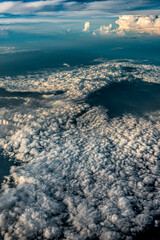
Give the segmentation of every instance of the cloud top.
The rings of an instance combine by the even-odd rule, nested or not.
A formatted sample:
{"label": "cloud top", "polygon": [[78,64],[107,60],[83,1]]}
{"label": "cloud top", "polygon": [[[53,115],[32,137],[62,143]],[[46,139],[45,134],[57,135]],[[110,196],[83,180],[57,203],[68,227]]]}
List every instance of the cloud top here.
{"label": "cloud top", "polygon": [[89,31],[90,26],[90,22],[88,20],[86,23],[85,21],[84,27],[82,31],[85,32]]}
{"label": "cloud top", "polygon": [[[25,100],[25,104],[20,107],[7,109],[3,107],[0,112],[1,123],[0,128],[0,146],[7,154],[22,162],[20,166],[12,166],[9,178],[3,184],[0,199],[0,223],[1,235],[6,239],[37,239],[58,239],[62,238],[68,240],[75,239],[79,240],[90,239],[112,240],[133,239],[138,232],[141,232],[153,222],[158,225],[160,208],[159,197],[160,192],[159,163],[159,153],[160,145],[159,136],[160,112],[154,113],[145,117],[137,118],[130,114],[121,117],[108,120],[107,112],[100,107],[90,107],[84,100],[88,94],[114,81],[118,82],[128,79],[143,79],[143,81],[159,82],[160,67],[151,65],[142,65],[124,62],[109,61],[105,63],[62,71],[37,73],[34,75],[0,78],[0,86],[14,91],[43,92],[42,99],[34,99],[28,96]],[[44,92],[57,91],[63,92],[58,95],[48,95]],[[126,71],[129,67],[133,71]]]}
{"label": "cloud top", "polygon": [[139,0],[135,1],[131,0],[126,0],[96,1],[79,1],[57,0],[33,1],[35,0],[29,1],[24,1],[18,0],[20,1],[4,1],[0,3],[0,13],[8,13],[13,15],[20,14],[40,14],[44,15],[53,14],[53,15],[57,12],[63,15],[67,13],[71,16],[91,15],[90,16],[106,14],[116,15],[119,14],[124,14],[138,12],[144,12],[149,10],[158,12],[160,10],[160,6],[158,1],[153,1]]}
{"label": "cloud top", "polygon": [[62,2],[64,1],[62,0],[49,0],[45,1],[31,1],[27,2],[19,1],[5,1],[1,3],[0,4],[0,13],[9,13],[14,15],[17,14],[28,14],[33,13],[39,11],[44,11],[42,10],[48,7],[48,8],[49,11],[53,11],[55,6],[56,6]]}
{"label": "cloud top", "polygon": [[112,24],[108,25],[110,26],[104,26],[106,25],[100,26],[99,32],[100,30],[100,34],[107,34],[113,31],[111,31],[112,27]]}
{"label": "cloud top", "polygon": [[160,16],[148,15],[150,16],[138,16],[128,15],[124,15],[120,17],[119,18],[116,22],[119,26],[117,30],[117,32],[130,32],[143,33],[147,33],[151,35],[160,35]]}

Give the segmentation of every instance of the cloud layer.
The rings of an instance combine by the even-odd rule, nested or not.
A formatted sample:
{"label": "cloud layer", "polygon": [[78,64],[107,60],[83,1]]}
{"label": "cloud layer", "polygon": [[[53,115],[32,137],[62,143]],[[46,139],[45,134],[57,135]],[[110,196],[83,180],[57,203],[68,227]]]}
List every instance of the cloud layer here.
{"label": "cloud layer", "polygon": [[112,24],[108,25],[110,26],[104,26],[106,25],[100,26],[99,30],[101,35],[102,34],[107,34],[112,32],[111,28],[112,30]]}
{"label": "cloud layer", "polygon": [[68,12],[71,17],[72,14],[76,16],[77,15],[86,14],[93,15],[91,16],[99,14],[98,15],[106,13],[107,14],[120,14],[129,12],[140,11],[146,11],[149,9],[150,11],[154,10],[158,11],[160,9],[159,2],[155,0],[155,1],[138,0],[138,1],[121,0],[101,1],[75,1],[57,0],[35,1],[22,1],[18,0],[20,1],[4,1],[0,3],[0,13],[7,13],[15,15],[18,14],[37,14],[39,13],[47,15],[48,14],[54,14],[57,12],[63,13],[63,14]]}
{"label": "cloud layer", "polygon": [[27,2],[19,1],[5,1],[1,3],[0,4],[0,13],[20,14],[29,14],[38,11],[40,11],[48,7],[49,7],[50,11],[54,10],[55,7],[62,2],[64,1],[62,0],[49,0],[45,1],[31,1]]}
{"label": "cloud layer", "polygon": [[90,26],[90,22],[88,20],[86,23],[85,21],[84,27],[85,28],[81,31],[86,32],[89,30]]}
{"label": "cloud layer", "polygon": [[116,24],[118,24],[118,28],[113,26],[112,24],[111,24],[107,26],[103,25],[96,31],[103,35],[114,34],[116,34],[120,36],[124,36],[125,34],[130,32],[138,34],[139,34],[160,35],[160,16],[156,15],[145,15],[141,16],[133,15],[122,15],[124,16],[120,16],[118,20],[115,21]]}
{"label": "cloud layer", "polygon": [[160,16],[152,16],[154,15],[146,16],[139,16],[126,15],[119,17],[119,18],[116,22],[119,26],[117,30],[117,32],[130,32],[143,33],[147,33],[151,35],[160,35]]}
{"label": "cloud layer", "polygon": [[[0,86],[12,91],[42,92],[42,98],[37,100],[27,96],[23,105],[14,108],[3,107],[0,112],[1,126],[0,144],[6,153],[21,162],[21,166],[12,166],[10,175],[3,184],[0,200],[0,223],[1,235],[6,239],[55,239],[59,238],[71,240],[75,239],[79,240],[96,238],[102,240],[132,239],[149,225],[159,223],[160,204],[159,199],[160,189],[159,166],[160,142],[159,143],[160,112],[154,112],[138,118],[130,114],[109,120],[106,110],[100,107],[91,107],[85,102],[85,98],[90,93],[114,81],[133,80],[141,79],[144,81],[160,83],[160,67],[123,62],[109,62],[87,67],[53,73],[44,72],[39,74],[0,79]],[[61,91],[57,96],[56,91]]]}

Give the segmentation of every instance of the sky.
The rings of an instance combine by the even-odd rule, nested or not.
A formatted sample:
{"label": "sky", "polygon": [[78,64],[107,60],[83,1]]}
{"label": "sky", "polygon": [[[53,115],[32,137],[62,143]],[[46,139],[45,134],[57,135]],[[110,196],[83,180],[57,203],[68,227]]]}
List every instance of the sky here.
{"label": "sky", "polygon": [[[1,32],[12,27],[12,29],[14,24],[20,25],[18,24],[26,25],[24,24],[50,23],[57,24],[57,32],[59,27],[60,22],[62,26],[67,32],[70,32],[71,28],[65,29],[67,22],[71,25],[76,22],[76,24],[86,21],[83,31],[86,32],[90,30],[91,26],[87,20],[94,21],[94,25],[102,24],[101,23],[104,18],[103,25],[96,29],[96,26],[93,27],[93,35],[96,35],[96,31],[98,31],[102,34],[114,33],[115,32],[120,35],[124,34],[124,31],[133,31],[143,33],[145,32],[151,34],[156,35],[160,35],[160,21],[159,17],[160,11],[160,4],[158,0],[139,0],[135,1],[131,0],[118,0],[96,1],[86,1],[82,0],[78,1],[62,0],[25,0],[5,1],[1,0],[0,3],[0,26]],[[110,19],[110,25],[106,25],[106,19]],[[112,21],[113,18],[120,19],[117,21]],[[25,32],[26,27],[22,28]],[[112,25],[115,23],[116,27]]]}
{"label": "sky", "polygon": [[[75,63],[75,59],[81,58],[83,63],[82,55],[89,56],[92,54],[94,58],[114,55],[116,50],[117,57],[122,56],[126,58],[130,54],[132,58],[138,55],[136,48],[149,50],[148,56],[152,53],[158,60],[159,52],[159,48],[154,47],[158,45],[160,33],[160,5],[159,0],[118,0],[90,1],[79,0],[75,1],[69,0],[28,0],[2,1],[0,3],[0,68],[1,74],[4,68],[8,69],[8,64],[10,64],[10,69],[15,67],[12,62],[19,64],[23,60],[12,55],[17,54],[25,55],[29,52],[35,56],[37,52],[44,50],[51,52],[68,50],[71,56],[74,49],[84,52],[80,57],[71,57]],[[139,56],[145,54],[145,50],[140,50]],[[10,53],[12,56],[12,60],[8,57]],[[154,49],[151,50],[151,42]],[[132,54],[128,48],[132,48]],[[51,59],[46,65],[50,65]],[[112,49],[113,54],[109,54]],[[57,61],[57,55],[55,54],[55,58]],[[41,60],[46,58],[41,56]],[[70,62],[67,57],[66,61]],[[68,56],[68,53],[63,54]]]}
{"label": "sky", "polygon": [[[10,168],[10,175],[6,177],[2,185],[2,193],[0,197],[0,239],[54,239],[91,239],[112,240],[137,238],[137,234],[149,229],[158,229],[160,222],[159,214],[160,210],[160,179],[159,174],[160,142],[159,138],[160,124],[159,98],[160,82],[160,0],[124,0],[88,1],[80,0],[12,1],[0,0],[0,160],[4,162],[6,158],[1,160],[2,150],[6,157],[17,162]],[[147,238],[155,239],[151,230],[151,237],[146,233]],[[0,177],[5,175],[4,167]],[[11,166],[5,166],[8,171]]]}
{"label": "sky", "polygon": [[62,16],[71,16],[69,17],[78,16],[87,16],[89,15],[93,17],[95,16],[110,15],[128,14],[130,13],[134,14],[139,12],[144,14],[148,12],[148,10],[153,13],[158,12],[160,8],[158,0],[139,0],[135,1],[131,0],[118,0],[96,1],[88,0],[90,1],[80,0],[75,1],[65,0],[26,0],[4,1],[2,0],[0,4],[0,12],[3,14],[20,15],[24,16],[29,15],[37,15],[46,16],[50,15],[57,16],[55,15]]}

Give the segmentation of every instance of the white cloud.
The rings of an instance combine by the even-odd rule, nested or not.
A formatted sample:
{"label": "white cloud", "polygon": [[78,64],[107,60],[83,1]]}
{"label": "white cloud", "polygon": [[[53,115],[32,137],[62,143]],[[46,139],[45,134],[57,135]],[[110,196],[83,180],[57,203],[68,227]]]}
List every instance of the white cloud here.
{"label": "white cloud", "polygon": [[43,8],[48,6],[52,7],[52,8],[56,6],[62,2],[64,1],[62,0],[48,0],[46,1],[27,2],[17,1],[4,2],[0,3],[0,13],[20,14],[29,14],[35,11],[39,11],[43,9]]}
{"label": "white cloud", "polygon": [[11,52],[15,50],[15,47],[1,46],[0,47],[0,54],[2,52],[3,54],[3,52],[5,53],[8,52],[6,53]]}
{"label": "white cloud", "polygon": [[[50,73],[46,72],[25,76],[0,78],[0,86],[13,91],[40,92],[44,94],[50,92],[53,94],[37,101],[28,97],[25,101],[25,105],[9,109],[1,108],[0,115],[1,124],[0,128],[7,128],[6,136],[0,134],[0,144],[7,154],[22,162],[20,166],[12,166],[9,178],[3,184],[0,199],[0,226],[2,237],[6,239],[23,239],[27,238],[54,239],[63,238],[67,240],[74,239],[82,240],[95,238],[103,240],[117,240],[135,237],[137,233],[143,231],[152,222],[157,223],[160,209],[159,198],[160,190],[159,185],[160,181],[159,174],[159,150],[160,146],[159,135],[160,112],[151,114],[146,117],[137,118],[130,114],[108,120],[108,116],[101,107],[90,107],[84,102],[85,97],[90,93],[114,81],[118,82],[128,79],[143,79],[144,81],[159,82],[160,67],[151,65],[142,65],[124,62],[108,62],[91,66]],[[66,93],[57,95],[52,92],[62,90]],[[131,72],[122,69],[133,68]],[[67,215],[67,224],[64,223]],[[72,101],[82,99],[83,101]]]}
{"label": "white cloud", "polygon": [[[46,16],[46,15],[73,16],[77,17],[84,16],[101,16],[112,15],[116,16],[124,14],[135,14],[136,12],[140,14],[146,14],[149,10],[150,14],[160,14],[160,10],[154,2],[155,1],[151,1],[140,0],[134,1],[124,0],[102,1],[95,1],[83,2],[73,1],[69,2],[66,0],[49,0],[43,1],[25,2],[20,0],[18,1],[5,1],[0,3],[0,13],[8,13],[14,15],[22,14],[27,15],[27,14],[40,15]],[[55,7],[59,5],[58,9]],[[136,9],[142,9],[140,10],[134,10]]]}
{"label": "white cloud", "polygon": [[0,13],[5,13],[9,11],[15,4],[15,2],[11,1],[7,2],[1,2],[0,5]]}
{"label": "white cloud", "polygon": [[[100,15],[106,13],[108,16],[108,14],[112,15],[117,16],[121,14],[135,14],[135,12],[139,13],[140,14],[144,14],[149,11],[151,15],[153,12],[153,15],[155,10],[157,12],[154,14],[159,14],[160,12],[160,10],[156,5],[153,9],[151,6],[153,5],[149,2],[151,1],[141,0],[134,1],[128,0],[111,0],[109,1],[92,1],[85,5],[85,11],[91,11],[89,12],[95,11],[96,13]],[[142,10],[136,10],[134,9],[139,9],[138,8]],[[152,8],[149,8],[150,6]],[[147,5],[147,9],[146,7]],[[148,9],[150,10],[147,10]]]}
{"label": "white cloud", "polygon": [[[39,49],[18,49],[15,47],[11,47],[5,46],[1,47],[0,45],[0,55],[10,54],[13,53],[11,54],[17,53],[32,52],[39,51]],[[1,37],[1,33],[0,31],[0,35]]]}
{"label": "white cloud", "polygon": [[102,34],[107,34],[112,32],[112,24],[108,25],[110,26],[104,26],[106,25],[100,26],[99,30],[101,35]]}
{"label": "white cloud", "polygon": [[122,15],[124,16],[120,16],[119,18],[115,23],[119,25],[118,28],[113,28],[112,24],[111,24],[107,26],[103,25],[97,30],[103,35],[113,33],[115,33],[120,36],[124,36],[127,32],[139,33],[142,34],[147,33],[151,35],[160,35],[160,16],[152,15],[147,16],[145,15],[141,16],[129,15]]}
{"label": "white cloud", "polygon": [[124,36],[125,34],[124,30],[115,30],[115,32],[116,32],[118,36]]}
{"label": "white cloud", "polygon": [[124,15],[120,17],[119,18],[116,22],[119,26],[117,30],[117,33],[120,34],[126,32],[146,33],[147,33],[151,35],[160,35],[160,16],[148,15],[150,16],[140,16],[128,15]]}
{"label": "white cloud", "polygon": [[89,31],[90,26],[90,22],[89,21],[85,22],[84,27],[85,28],[81,31],[85,32]]}
{"label": "white cloud", "polygon": [[66,22],[65,23],[74,22],[78,22],[81,20],[65,19],[57,19],[50,17],[37,17],[31,18],[33,17],[28,18],[26,17],[16,18],[18,17],[10,18],[6,17],[4,18],[0,18],[0,24],[5,24],[7,25],[21,23],[62,23]]}

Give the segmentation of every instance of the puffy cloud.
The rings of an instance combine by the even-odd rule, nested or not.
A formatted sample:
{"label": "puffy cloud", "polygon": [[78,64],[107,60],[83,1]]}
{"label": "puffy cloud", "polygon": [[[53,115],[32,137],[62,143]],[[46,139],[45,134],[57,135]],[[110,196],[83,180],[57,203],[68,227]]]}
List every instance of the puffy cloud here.
{"label": "puffy cloud", "polygon": [[120,17],[119,18],[116,22],[119,26],[117,30],[117,33],[120,34],[126,32],[130,32],[128,31],[139,33],[147,33],[151,35],[160,35],[160,16],[155,16],[151,15],[147,16],[140,16],[128,15],[124,15]]}
{"label": "puffy cloud", "polygon": [[[0,135],[0,144],[7,154],[22,162],[20,166],[13,166],[7,179],[2,185],[0,200],[0,224],[1,234],[4,239],[24,239],[28,238],[37,239],[56,239],[61,238],[82,240],[87,238],[106,240],[134,239],[137,233],[141,232],[153,222],[158,225],[160,207],[159,196],[160,192],[159,161],[160,140],[159,140],[160,112],[155,112],[139,118],[130,114],[108,120],[108,114],[100,107],[90,107],[84,100],[88,94],[114,81],[118,82],[128,79],[143,79],[143,81],[159,82],[160,67],[151,65],[142,65],[128,62],[108,62],[74,69],[67,71],[62,71],[50,73],[45,72],[34,75],[0,78],[0,86],[16,92],[21,91],[31,92],[29,91],[42,92],[41,97],[36,103],[36,98],[30,97],[25,98],[25,105],[7,109],[3,107],[0,112],[1,128],[7,128],[6,135]],[[56,91],[61,90],[61,94],[57,95]],[[73,99],[80,100],[84,101],[73,101]]]}
{"label": "puffy cloud", "polygon": [[100,34],[107,34],[112,32],[111,28],[112,30],[112,24],[108,25],[110,26],[104,26],[106,25],[100,26],[99,32],[100,30]]}
{"label": "puffy cloud", "polygon": [[11,9],[15,4],[15,2],[11,1],[7,2],[1,2],[0,5],[0,13],[4,13],[3,12],[5,13],[9,11],[9,9]]}
{"label": "puffy cloud", "polygon": [[95,15],[104,15],[104,13],[108,15],[112,15],[129,14],[129,13],[134,14],[135,12],[139,12],[141,15],[142,13],[144,14],[149,10],[150,13],[156,11],[156,15],[160,13],[160,9],[159,2],[157,1],[153,1],[139,0],[135,1],[131,0],[113,0],[111,1],[89,1],[86,5],[85,3],[85,8],[82,10],[93,13]]}
{"label": "puffy cloud", "polygon": [[84,27],[85,28],[81,31],[85,32],[89,31],[90,26],[90,22],[89,21],[85,22]]}
{"label": "puffy cloud", "polygon": [[115,32],[116,32],[118,36],[124,36],[125,34],[124,30],[115,30]]}

